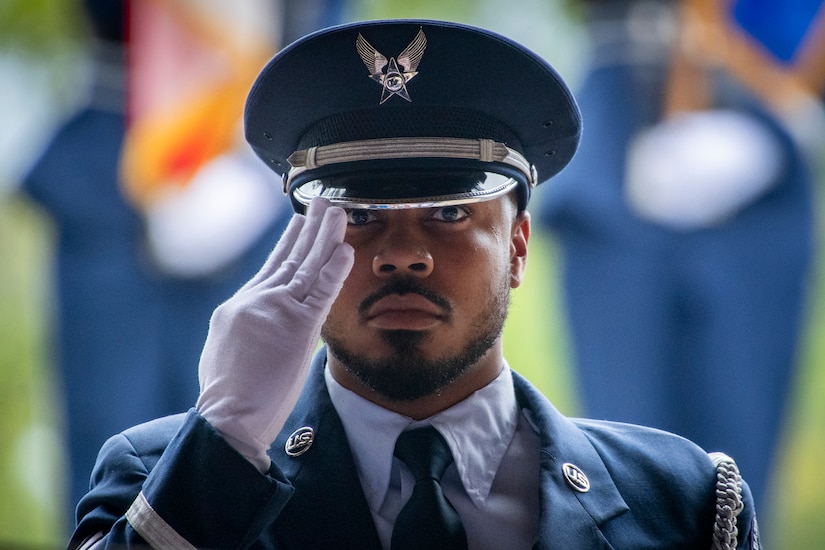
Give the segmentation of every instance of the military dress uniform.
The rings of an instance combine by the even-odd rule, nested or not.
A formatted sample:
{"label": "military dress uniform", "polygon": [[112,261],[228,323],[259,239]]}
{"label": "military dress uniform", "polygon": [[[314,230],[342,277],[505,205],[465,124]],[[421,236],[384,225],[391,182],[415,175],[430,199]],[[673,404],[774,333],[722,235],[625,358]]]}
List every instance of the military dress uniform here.
{"label": "military dress uniform", "polygon": [[[231,447],[194,411],[142,424],[111,438],[103,447],[92,480],[93,487],[78,507],[80,520],[70,548],[95,541],[108,532],[107,548],[147,544],[141,533],[172,548],[287,548],[304,549],[381,548],[341,421],[329,397],[323,374],[326,353],[317,354],[306,389],[280,436],[270,449],[273,465],[265,477]],[[514,374],[517,405],[531,413],[540,442],[539,522],[534,549],[711,548],[716,510],[717,469],[705,452],[685,439],[657,430],[609,422],[569,419],[560,414],[529,382]],[[758,548],[758,537],[750,492],[743,486],[744,509],[738,519],[739,549]]]}
{"label": "military dress uniform", "polygon": [[[439,207],[514,196],[523,211],[539,178],[555,175],[573,156],[581,133],[578,109],[565,84],[549,65],[519,44],[497,34],[456,23],[411,20],[356,23],[319,31],[286,47],[264,68],[250,93],[245,113],[246,135],[257,155],[283,177],[284,190],[300,214],[317,195],[351,210],[378,210]],[[327,377],[327,350],[323,347],[314,357],[297,404],[278,421],[265,417],[264,424],[283,426],[266,454],[268,469],[237,449],[223,431],[219,433],[200,408],[137,426],[111,438],[101,449],[89,492],[81,502],[71,547],[282,548],[386,548],[386,524],[379,525],[358,466],[374,450],[367,435],[346,432],[358,410],[345,405],[332,376]],[[712,456],[682,437],[644,427],[565,418],[534,387],[505,365],[497,380],[423,422],[452,420],[453,431],[479,426],[465,417],[509,399],[517,426],[507,433],[501,464],[485,475],[499,477],[520,463],[514,478],[531,489],[512,506],[533,512],[510,527],[533,548],[725,548],[759,548],[753,501],[731,458]],[[279,373],[267,382],[274,389],[290,385],[284,378],[299,375],[278,368],[278,354],[264,371]],[[470,529],[511,509],[479,507],[467,523]],[[237,369],[219,352],[221,372],[237,374]],[[481,548],[491,544],[469,531],[466,539]],[[373,432],[382,434],[389,425],[378,422]],[[251,416],[256,411],[245,402],[239,405]],[[504,527],[491,519],[485,529]],[[246,390],[228,397],[248,399]],[[481,433],[479,447],[491,435]],[[289,334],[288,346],[299,337]]]}

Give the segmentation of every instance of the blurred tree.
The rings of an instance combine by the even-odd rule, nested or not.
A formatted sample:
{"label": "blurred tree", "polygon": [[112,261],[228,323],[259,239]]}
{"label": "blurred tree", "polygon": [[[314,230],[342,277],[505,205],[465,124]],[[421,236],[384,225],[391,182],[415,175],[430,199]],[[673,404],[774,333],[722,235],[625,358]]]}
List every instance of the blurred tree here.
{"label": "blurred tree", "polygon": [[[56,391],[46,364],[45,323],[44,313],[50,306],[51,295],[45,291],[51,238],[48,225],[36,212],[18,200],[0,195],[0,319],[0,423],[0,530],[0,548],[54,548],[62,545],[71,518],[65,517],[62,495],[60,421],[57,415]],[[1,145],[0,191],[15,187],[14,168],[22,169],[40,134],[49,131],[44,127],[57,123],[52,119],[78,96],[75,84],[82,78],[79,70],[85,46],[83,25],[77,0],[3,0],[0,4],[0,87],[2,91],[0,117],[3,122]]]}
{"label": "blurred tree", "polygon": [[74,46],[83,40],[82,21],[77,8],[77,2],[70,0],[4,0],[0,5],[0,49],[11,49],[48,58],[68,45]]}
{"label": "blurred tree", "polygon": [[468,21],[473,11],[479,3],[471,0],[452,0],[448,2],[441,0],[358,0],[357,5],[357,19],[419,18],[441,19],[459,21]]}

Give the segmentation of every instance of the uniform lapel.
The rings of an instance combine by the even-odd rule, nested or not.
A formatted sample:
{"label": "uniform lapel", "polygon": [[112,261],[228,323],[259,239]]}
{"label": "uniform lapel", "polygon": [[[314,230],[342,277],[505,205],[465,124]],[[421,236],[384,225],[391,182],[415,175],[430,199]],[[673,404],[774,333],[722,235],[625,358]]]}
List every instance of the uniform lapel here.
{"label": "uniform lapel", "polygon": [[[298,405],[270,451],[270,455],[296,489],[275,525],[279,540],[289,548],[352,548],[380,550],[380,544],[341,422],[328,396],[323,375],[325,353],[319,353],[314,360],[310,377]],[[314,430],[311,444],[302,455],[291,457],[286,452],[285,447],[289,434],[308,426]]]}
{"label": "uniform lapel", "polygon": [[[534,549],[576,548],[583,550],[612,549],[601,531],[605,523],[627,511],[628,507],[619,493],[601,458],[580,429],[568,419],[562,415],[536,390],[519,375],[514,373],[516,392],[520,405],[530,411],[541,438],[540,516],[538,539]],[[585,479],[589,486],[584,491]]]}

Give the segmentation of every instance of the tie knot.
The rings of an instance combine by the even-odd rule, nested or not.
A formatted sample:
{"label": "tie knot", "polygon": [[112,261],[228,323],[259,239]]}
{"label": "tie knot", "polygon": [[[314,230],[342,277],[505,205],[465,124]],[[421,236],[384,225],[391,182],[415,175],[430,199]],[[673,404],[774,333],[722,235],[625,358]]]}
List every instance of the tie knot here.
{"label": "tie knot", "polygon": [[452,455],[446,442],[439,432],[434,427],[425,427],[406,431],[401,433],[396,443],[394,454],[409,467],[417,482],[423,479],[434,479],[439,482],[446,469],[453,460]]}

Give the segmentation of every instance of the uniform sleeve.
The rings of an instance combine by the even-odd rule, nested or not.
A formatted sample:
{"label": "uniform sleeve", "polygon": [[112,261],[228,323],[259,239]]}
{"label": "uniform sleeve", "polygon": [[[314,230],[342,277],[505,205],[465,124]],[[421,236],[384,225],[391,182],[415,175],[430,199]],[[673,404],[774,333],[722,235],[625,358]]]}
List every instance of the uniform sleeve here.
{"label": "uniform sleeve", "polygon": [[102,448],[92,474],[91,489],[78,505],[78,524],[68,548],[244,548],[256,540],[265,528],[273,523],[292,493],[292,487],[274,466],[265,476],[226,443],[217,431],[193,409],[186,415],[180,428],[169,438],[163,437],[164,427],[153,422],[112,437]]}

